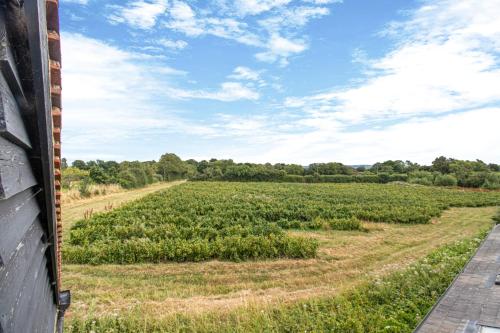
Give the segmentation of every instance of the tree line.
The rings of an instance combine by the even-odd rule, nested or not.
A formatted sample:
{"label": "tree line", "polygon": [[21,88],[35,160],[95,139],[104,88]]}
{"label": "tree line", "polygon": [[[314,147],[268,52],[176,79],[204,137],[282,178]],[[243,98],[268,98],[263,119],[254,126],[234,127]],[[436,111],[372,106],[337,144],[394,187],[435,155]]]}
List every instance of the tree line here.
{"label": "tree line", "polygon": [[63,187],[69,187],[75,183],[89,182],[99,184],[118,184],[127,189],[140,187],[159,181],[169,181],[181,179],[188,179],[194,181],[240,181],[257,182],[266,181],[312,183],[386,183],[398,181],[424,185],[449,186],[456,186],[476,188],[500,189],[500,165],[492,163],[488,164],[480,160],[473,161],[459,160],[442,156],[435,159],[431,165],[420,165],[410,161],[392,160],[376,163],[371,166],[363,166],[355,167],[336,162],[324,163],[314,163],[307,166],[292,164],[279,163],[275,164],[237,163],[230,159],[214,159],[198,161],[191,159],[184,161],[175,154],[168,153],[161,156],[160,161],[127,161],[121,162],[96,160],[87,162],[80,160],[74,160],[70,167],[63,158]]}

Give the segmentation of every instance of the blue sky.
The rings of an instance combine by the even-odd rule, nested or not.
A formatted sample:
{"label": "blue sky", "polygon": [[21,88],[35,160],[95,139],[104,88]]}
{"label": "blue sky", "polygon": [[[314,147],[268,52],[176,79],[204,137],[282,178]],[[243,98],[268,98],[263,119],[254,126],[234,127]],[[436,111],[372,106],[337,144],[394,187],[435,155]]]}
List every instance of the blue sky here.
{"label": "blue sky", "polygon": [[63,155],[69,159],[153,160],[166,152],[173,152],[185,159],[232,158],[237,161],[302,163],[337,161],[352,164],[368,164],[389,159],[406,159],[427,164],[438,155],[500,162],[500,20],[500,0],[375,0],[144,0],[116,1],[94,0],[60,0],[63,55]]}

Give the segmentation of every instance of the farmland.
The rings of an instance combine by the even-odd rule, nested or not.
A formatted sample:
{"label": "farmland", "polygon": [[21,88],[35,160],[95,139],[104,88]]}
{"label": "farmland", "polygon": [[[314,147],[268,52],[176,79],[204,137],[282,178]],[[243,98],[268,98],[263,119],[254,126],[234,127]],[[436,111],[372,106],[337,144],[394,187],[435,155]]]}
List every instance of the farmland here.
{"label": "farmland", "polygon": [[427,224],[449,207],[470,207],[493,206],[500,204],[500,192],[477,192],[398,184],[287,184],[265,183],[209,183],[186,183],[169,190],[156,193],[109,213],[97,215],[89,219],[79,221],[72,227],[68,246],[64,250],[64,256],[67,263],[88,264],[129,264],[145,262],[155,263],[174,261],[201,261],[213,259],[238,261],[256,259],[283,258],[304,259],[316,257],[318,249],[318,240],[306,234],[291,233],[286,230],[362,230],[362,221],[408,224]]}
{"label": "farmland", "polygon": [[[74,222],[74,216],[69,220],[72,227],[65,230],[67,242],[65,246],[64,287],[72,290],[73,302],[66,320],[66,331],[71,332],[286,332],[308,331],[355,332],[410,332],[442,293],[491,227],[500,202],[500,192],[474,191],[396,184],[301,184],[204,182],[181,184],[146,196],[112,211]],[[169,238],[182,245],[192,240],[208,243],[223,239],[260,239],[274,256],[263,257],[248,251],[243,242],[231,243],[237,256],[195,257],[197,247],[183,249],[189,256],[168,258],[159,251],[152,256],[149,248],[132,248],[129,243],[142,242],[153,248]],[[282,252],[268,239],[299,240],[306,246],[314,245],[314,254],[294,257],[293,252]],[[99,208],[108,198],[93,198],[84,204],[88,209],[94,200]],[[141,196],[132,191],[131,196]]]}

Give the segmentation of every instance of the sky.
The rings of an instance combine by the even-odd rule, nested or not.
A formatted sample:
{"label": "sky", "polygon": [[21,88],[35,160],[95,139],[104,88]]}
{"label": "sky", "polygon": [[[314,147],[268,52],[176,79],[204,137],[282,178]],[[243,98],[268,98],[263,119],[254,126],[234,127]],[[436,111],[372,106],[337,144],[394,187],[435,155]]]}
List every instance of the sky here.
{"label": "sky", "polygon": [[60,0],[60,9],[63,67],[63,156],[70,160],[158,160],[163,153],[172,152],[184,159],[231,158],[238,162],[275,163],[280,162],[304,164],[335,161],[351,164],[369,164],[390,159],[408,160],[426,164],[440,156],[500,163],[500,0],[150,0]]}

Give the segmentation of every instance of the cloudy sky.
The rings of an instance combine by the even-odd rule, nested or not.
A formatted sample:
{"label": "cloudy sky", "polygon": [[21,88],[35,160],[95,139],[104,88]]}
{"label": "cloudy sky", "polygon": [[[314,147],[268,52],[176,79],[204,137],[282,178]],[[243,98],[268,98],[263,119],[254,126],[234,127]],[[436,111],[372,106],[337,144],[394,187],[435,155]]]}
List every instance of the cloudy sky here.
{"label": "cloudy sky", "polygon": [[306,164],[313,162],[339,161],[349,164],[368,164],[387,159],[407,159],[426,164],[439,155],[465,159],[480,159],[500,163],[500,0],[134,0],[60,0],[63,53],[63,155],[69,159],[152,160],[167,152],[174,152],[184,159],[231,158],[241,162],[292,162]]}

